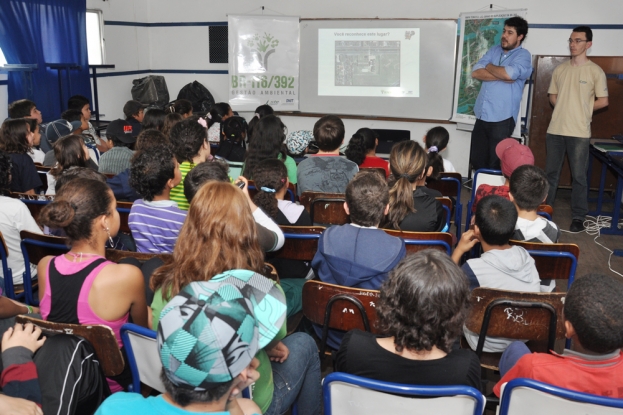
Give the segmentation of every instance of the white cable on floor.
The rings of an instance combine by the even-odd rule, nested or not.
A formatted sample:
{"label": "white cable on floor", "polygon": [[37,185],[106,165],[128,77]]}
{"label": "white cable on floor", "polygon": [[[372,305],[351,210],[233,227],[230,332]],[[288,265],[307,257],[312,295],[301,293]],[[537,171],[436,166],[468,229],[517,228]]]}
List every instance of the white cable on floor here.
{"label": "white cable on floor", "polygon": [[[602,228],[610,228],[612,219],[610,216],[601,216],[601,215],[596,218],[588,215],[583,224],[585,229],[579,232],[572,232],[560,229],[563,232],[574,234],[585,232],[589,235],[595,235],[594,242],[605,249],[610,253],[608,260],[608,264],[610,271],[622,277],[623,277],[623,274],[620,273],[612,269],[611,264],[611,258],[613,254],[613,251],[596,240],[601,236],[600,232]],[[622,220],[618,225],[621,225]]]}

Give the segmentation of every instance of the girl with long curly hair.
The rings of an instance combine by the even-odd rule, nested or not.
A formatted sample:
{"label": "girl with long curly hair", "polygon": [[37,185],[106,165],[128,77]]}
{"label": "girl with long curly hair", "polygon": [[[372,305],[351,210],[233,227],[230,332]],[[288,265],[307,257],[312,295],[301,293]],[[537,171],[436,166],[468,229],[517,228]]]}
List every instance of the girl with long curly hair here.
{"label": "girl with long curly hair", "polygon": [[[264,254],[258,241],[256,224],[253,217],[250,204],[245,193],[230,183],[213,181],[203,185],[192,199],[187,218],[174,249],[172,262],[158,269],[151,278],[151,288],[155,291],[152,306],[153,328],[157,329],[161,311],[169,300],[179,293],[185,286],[194,281],[207,281],[216,275],[229,270],[241,269],[262,273],[264,266]],[[304,333],[295,333],[285,338],[286,328],[285,323],[272,343],[258,352],[260,378],[255,385],[252,398],[262,410],[262,414],[283,414],[293,402],[298,401],[299,414],[321,414],[320,368],[317,348],[312,338]],[[253,282],[259,284],[274,283],[266,278]]]}

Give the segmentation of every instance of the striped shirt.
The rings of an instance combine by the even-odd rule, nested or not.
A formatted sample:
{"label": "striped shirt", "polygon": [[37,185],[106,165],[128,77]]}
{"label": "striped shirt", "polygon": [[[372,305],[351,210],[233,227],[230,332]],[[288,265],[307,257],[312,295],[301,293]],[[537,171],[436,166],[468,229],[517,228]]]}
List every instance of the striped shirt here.
{"label": "striped shirt", "polygon": [[522,241],[541,243],[557,243],[560,237],[561,232],[555,223],[539,216],[536,220],[532,221],[519,217],[517,221],[512,239]]}
{"label": "striped shirt", "polygon": [[189,207],[189,203],[186,198],[184,194],[184,182],[186,175],[197,165],[191,162],[186,161],[180,164],[181,178],[182,178],[180,183],[170,191],[170,200],[177,202],[177,206],[182,210],[187,211]]}
{"label": "striped shirt", "polygon": [[172,253],[180,231],[186,217],[187,212],[179,209],[174,201],[169,200],[163,201],[152,201],[150,202],[139,199],[134,202],[130,211],[128,223],[133,237],[135,241],[138,252],[153,253]]}

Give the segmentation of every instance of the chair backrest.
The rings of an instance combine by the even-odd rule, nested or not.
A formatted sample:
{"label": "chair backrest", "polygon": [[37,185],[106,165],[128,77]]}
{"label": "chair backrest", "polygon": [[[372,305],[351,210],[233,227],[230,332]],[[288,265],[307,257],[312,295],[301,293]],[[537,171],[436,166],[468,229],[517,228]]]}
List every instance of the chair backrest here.
{"label": "chair backrest", "polygon": [[450,225],[452,218],[451,214],[453,206],[452,205],[452,200],[448,197],[437,197],[436,200],[437,200],[442,204],[444,211],[445,215],[444,218],[444,222],[447,228],[446,230],[449,230]]}
{"label": "chair backrest", "polygon": [[453,244],[452,235],[446,232],[414,232],[386,229],[382,229],[391,236],[399,237],[405,240],[406,249],[408,254],[414,253],[426,249],[436,249],[441,250],[451,255],[451,248]]}
{"label": "chair backrest", "polygon": [[67,238],[34,233],[27,231],[21,231],[20,233],[22,249],[24,256],[25,262],[36,264],[46,256],[50,255],[55,256],[62,255],[70,250]]}
{"label": "chair backrest", "polygon": [[160,375],[162,368],[156,337],[156,332],[131,323],[125,323],[121,329],[121,334],[133,380],[132,385],[132,392],[141,393],[141,389],[140,384],[142,383],[161,393],[165,392],[164,385],[160,379]]}
{"label": "chair backrest", "polygon": [[345,200],[345,195],[341,193],[307,192],[303,192],[300,197],[300,202],[309,213],[313,224],[314,223],[340,225],[345,224],[350,222],[349,214],[348,216],[343,207]]}
{"label": "chair backrest", "polygon": [[459,176],[459,178],[453,177],[445,177],[441,176],[438,180],[431,180],[426,183],[426,187],[439,191],[443,196],[455,198],[460,203],[461,184],[460,173],[446,173],[449,174],[455,174]]}
{"label": "chair backrest", "polygon": [[120,231],[127,233],[131,233],[128,222],[129,222],[129,216],[133,202],[127,202],[117,201],[117,210],[119,214],[120,218]]}
{"label": "chair backrest", "polygon": [[113,249],[106,249],[106,259],[113,262],[117,263],[121,260],[129,257],[134,258],[142,262],[146,261],[155,257],[159,257],[161,259],[166,263],[172,261],[172,254],[165,254],[143,253],[130,251],[126,251]]}
{"label": "chair backrest", "polygon": [[532,415],[549,415],[555,413],[570,415],[611,415],[623,413],[623,399],[619,399],[583,393],[562,388],[540,382],[531,379],[520,378],[509,381],[504,387],[500,403],[500,415],[522,415],[528,413]]}
{"label": "chair backrest", "polygon": [[340,286],[319,281],[309,280],[303,286],[303,302],[302,307],[303,313],[310,321],[323,327],[323,333],[321,341],[321,355],[324,354],[328,329],[336,329],[346,331],[357,329],[374,332],[377,319],[376,306],[380,295],[378,290],[372,290]]}
{"label": "chair backrest", "polygon": [[534,259],[537,270],[541,279],[568,279],[568,289],[573,282],[575,275],[580,252],[579,247],[575,244],[564,243],[548,244],[511,240],[509,244],[520,246],[526,249]]}
{"label": "chair backrest", "polygon": [[[287,196],[290,200],[293,204],[296,200],[296,191],[295,186],[291,183],[289,183],[287,191]],[[248,191],[251,198],[252,198],[256,195],[258,191],[256,186],[253,180],[248,180]]]}
{"label": "chair backrest", "polygon": [[327,228],[320,226],[305,227],[303,226],[281,226],[282,231],[284,232],[285,240],[283,247],[277,251],[269,254],[270,258],[279,258],[296,260],[309,261],[313,259],[318,247],[318,243],[320,236]]}
{"label": "chair backrest", "polygon": [[37,319],[29,316],[21,315],[16,317],[16,322],[24,324],[29,322],[36,326],[40,327],[45,334],[46,332],[51,334],[60,333],[75,335],[83,338],[90,342],[94,349],[102,368],[104,375],[108,377],[118,375],[124,370],[124,360],[113,331],[110,327],[103,325],[81,325],[62,323],[58,323]]}
{"label": "chair backrest", "polygon": [[417,415],[440,414],[475,415],[482,415],[486,398],[476,389],[468,386],[418,386],[384,382],[339,372],[333,372],[326,376],[323,382],[323,391],[325,414],[354,415],[403,414]]}
{"label": "chair backrest", "polygon": [[545,204],[541,204],[537,209],[537,214],[544,217],[549,220],[551,221],[552,220],[553,212],[553,207],[549,205]]}
{"label": "chair backrest", "polygon": [[54,199],[54,196],[36,195],[30,195],[22,193],[15,193],[13,192],[9,195],[13,198],[20,199],[26,205],[34,219],[37,221],[41,210]]}
{"label": "chair backrest", "polygon": [[486,336],[504,337],[514,339],[524,339],[540,341],[547,340],[549,345],[546,351],[553,349],[555,340],[564,338],[565,334],[562,313],[566,293],[532,293],[502,290],[478,287],[473,290],[471,296],[471,310],[465,322],[467,329],[475,333],[481,333],[476,351],[480,357]]}

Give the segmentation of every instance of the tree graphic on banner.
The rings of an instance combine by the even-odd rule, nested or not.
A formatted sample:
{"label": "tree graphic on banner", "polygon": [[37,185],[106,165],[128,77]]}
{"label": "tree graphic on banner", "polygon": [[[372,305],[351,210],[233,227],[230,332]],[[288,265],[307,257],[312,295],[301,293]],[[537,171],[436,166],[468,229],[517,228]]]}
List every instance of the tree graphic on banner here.
{"label": "tree graphic on banner", "polygon": [[275,52],[275,48],[279,45],[279,40],[277,39],[269,33],[264,32],[263,36],[256,34],[251,38],[247,42],[247,46],[255,50],[260,56],[260,60],[265,70],[268,70],[268,66],[267,62],[270,55]]}

